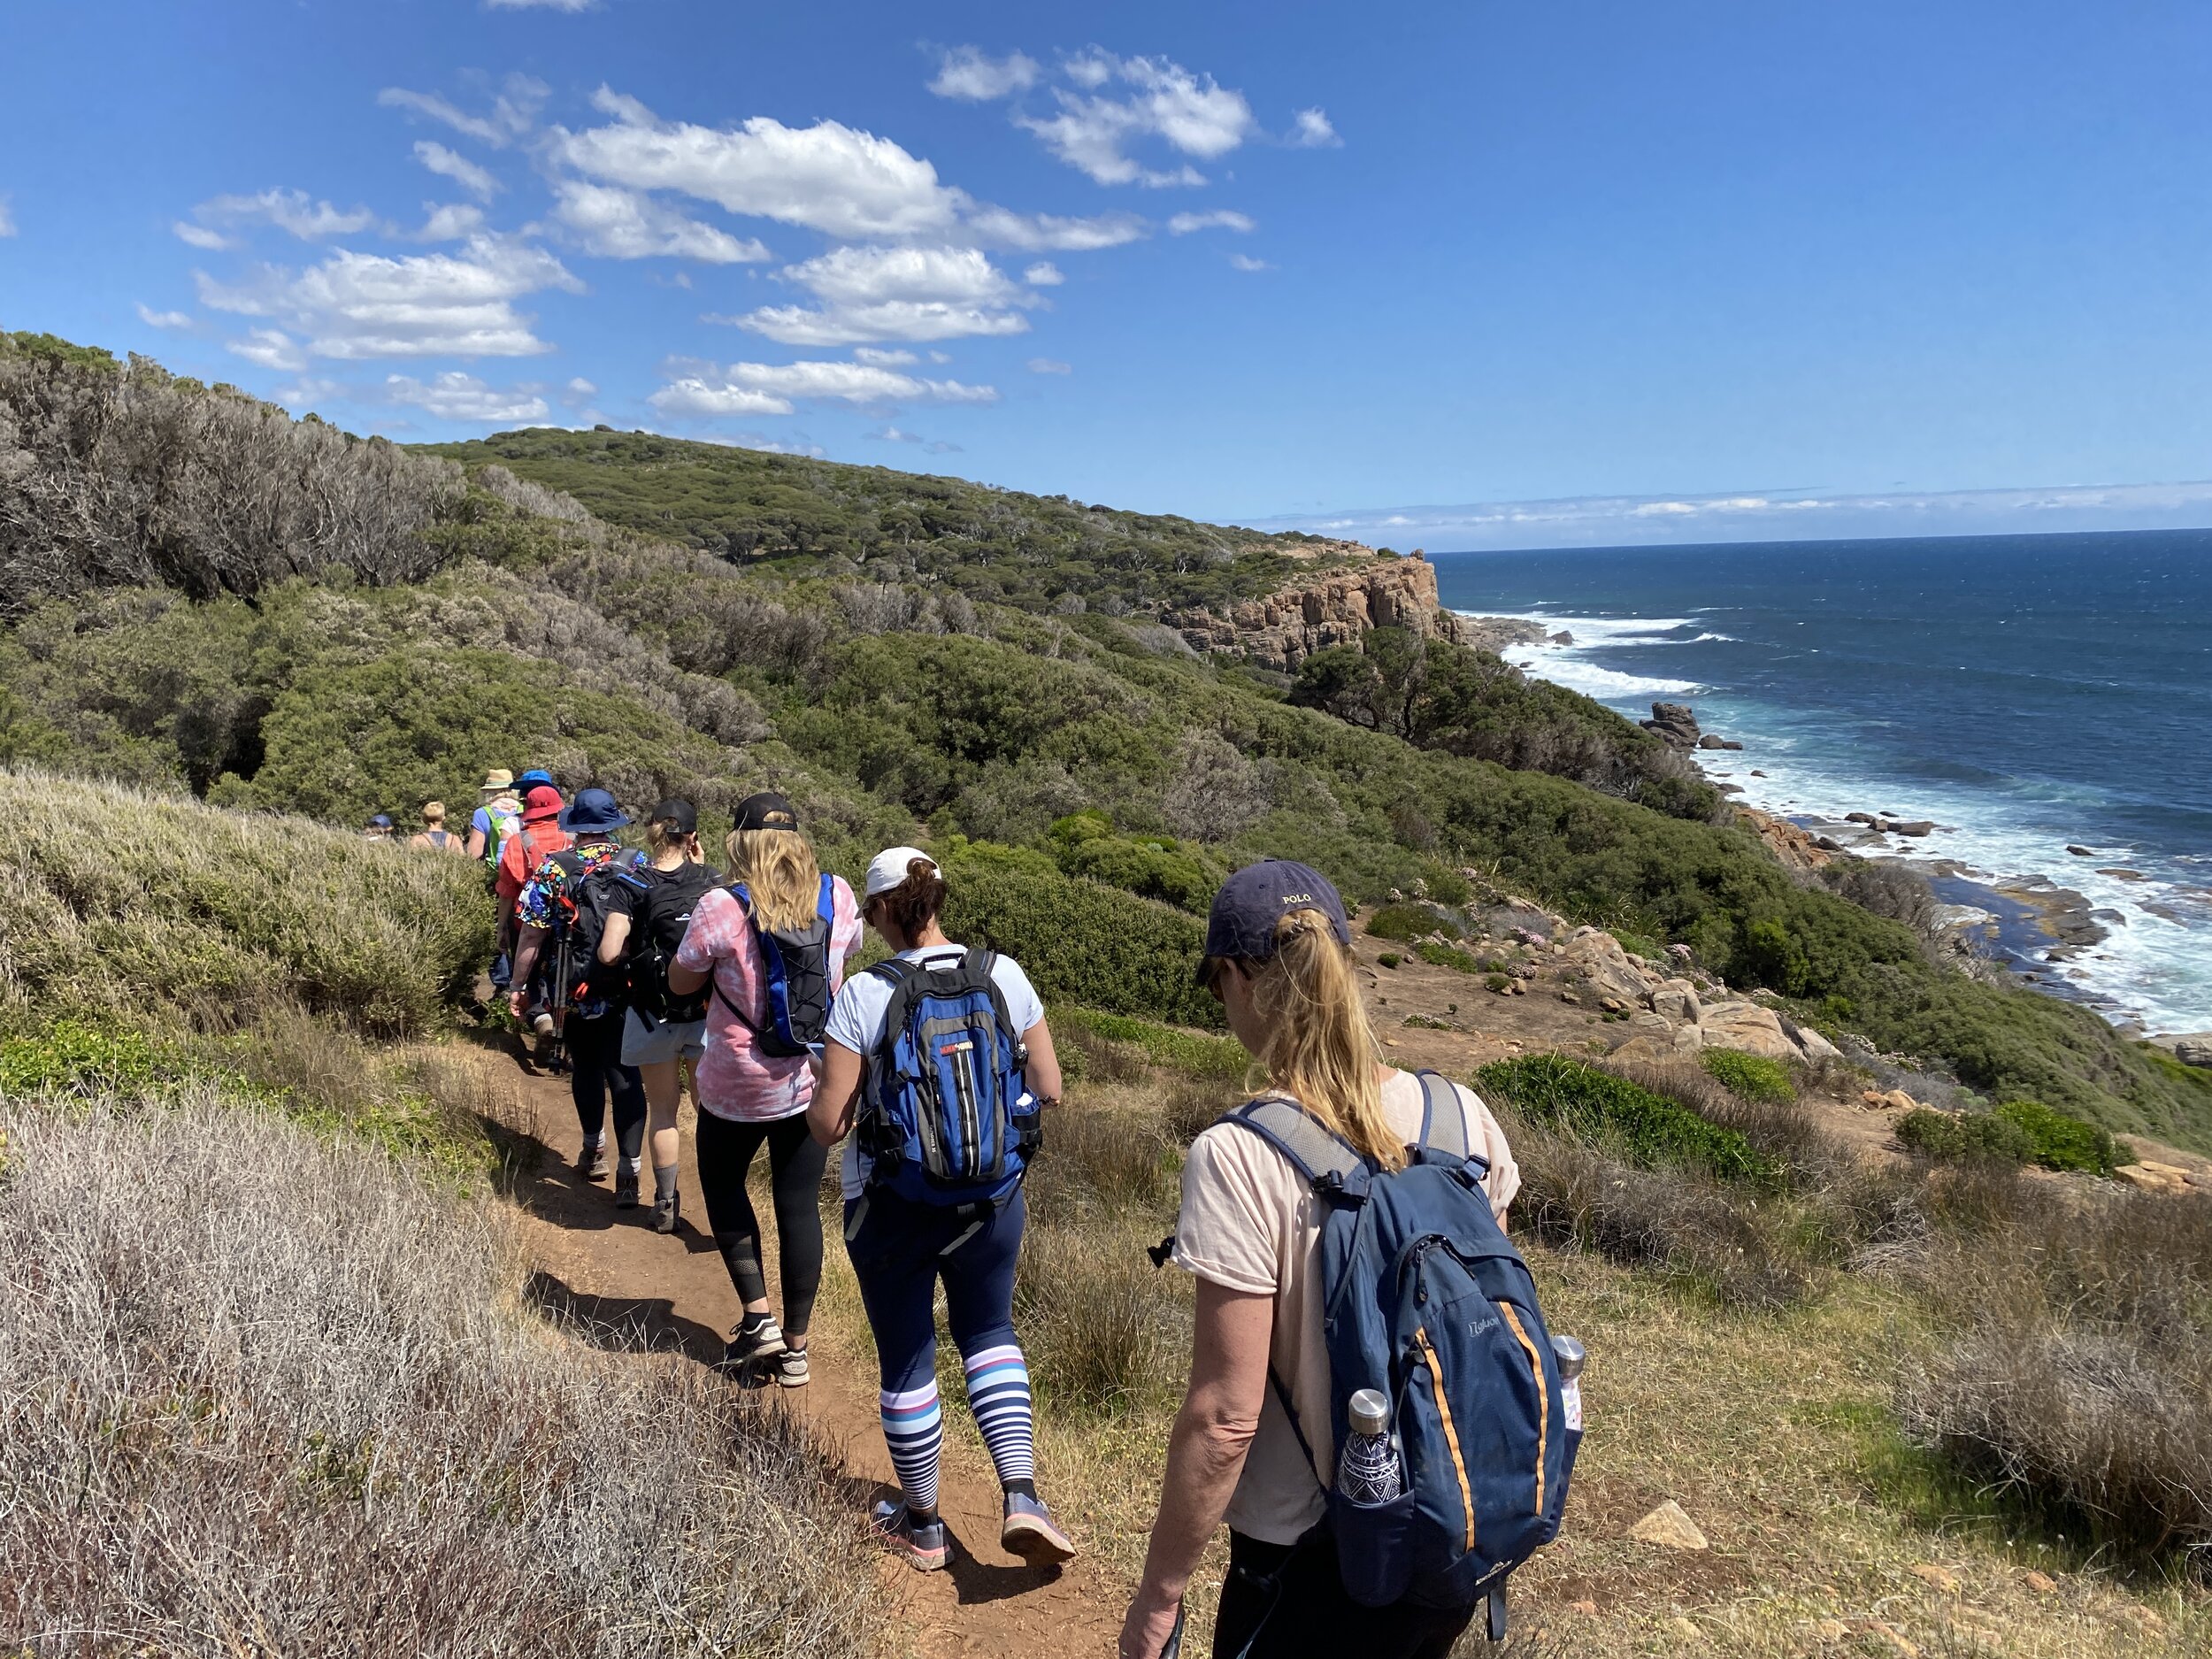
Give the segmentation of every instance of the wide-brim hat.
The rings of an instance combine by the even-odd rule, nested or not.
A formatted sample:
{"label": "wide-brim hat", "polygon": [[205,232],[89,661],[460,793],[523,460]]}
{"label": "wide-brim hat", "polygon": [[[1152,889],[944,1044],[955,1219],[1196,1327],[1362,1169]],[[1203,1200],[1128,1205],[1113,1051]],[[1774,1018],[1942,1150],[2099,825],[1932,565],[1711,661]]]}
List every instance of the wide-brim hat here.
{"label": "wide-brim hat", "polygon": [[525,798],[522,819],[525,824],[536,824],[561,817],[564,812],[564,804],[558,790],[549,786],[541,785],[531,789]]}
{"label": "wide-brim hat", "polygon": [[597,787],[580,790],[574,800],[559,816],[559,827],[572,833],[608,833],[626,826],[632,821],[608,791]]}
{"label": "wide-brim hat", "polygon": [[496,795],[512,789],[515,781],[512,772],[506,769],[494,769],[488,771],[479,792],[488,795]]}

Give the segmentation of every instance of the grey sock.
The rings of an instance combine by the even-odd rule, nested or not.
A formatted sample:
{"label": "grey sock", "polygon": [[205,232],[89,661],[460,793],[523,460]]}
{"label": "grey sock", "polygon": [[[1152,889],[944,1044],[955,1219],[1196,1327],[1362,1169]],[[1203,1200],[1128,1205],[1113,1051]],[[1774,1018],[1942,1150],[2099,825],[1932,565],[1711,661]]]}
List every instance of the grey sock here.
{"label": "grey sock", "polygon": [[679,1181],[679,1165],[656,1166],[654,1170],[656,1197],[657,1202],[664,1202],[677,1198]]}

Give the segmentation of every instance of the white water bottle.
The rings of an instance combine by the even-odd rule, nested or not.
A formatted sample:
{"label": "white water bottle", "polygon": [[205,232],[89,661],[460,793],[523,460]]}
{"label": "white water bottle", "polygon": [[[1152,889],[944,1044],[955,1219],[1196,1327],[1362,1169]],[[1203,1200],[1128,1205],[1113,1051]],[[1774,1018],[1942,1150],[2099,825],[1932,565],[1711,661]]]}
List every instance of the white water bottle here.
{"label": "white water bottle", "polygon": [[1579,1381],[1586,1359],[1584,1345],[1571,1336],[1554,1334],[1551,1338],[1561,1386],[1565,1429],[1571,1432],[1580,1432],[1584,1427]]}
{"label": "white water bottle", "polygon": [[1355,1391],[1348,1402],[1348,1432],[1340,1455],[1336,1490],[1348,1502],[1365,1508],[1385,1504],[1397,1498],[1402,1489],[1399,1463],[1390,1435],[1390,1413],[1388,1402],[1382,1392],[1369,1388]]}

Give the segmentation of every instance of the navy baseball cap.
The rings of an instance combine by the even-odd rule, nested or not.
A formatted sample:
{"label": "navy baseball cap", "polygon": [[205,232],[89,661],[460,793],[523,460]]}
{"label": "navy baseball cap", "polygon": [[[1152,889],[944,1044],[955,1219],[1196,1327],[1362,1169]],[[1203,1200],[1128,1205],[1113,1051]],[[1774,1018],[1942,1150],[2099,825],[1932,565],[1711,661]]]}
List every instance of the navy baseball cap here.
{"label": "navy baseball cap", "polygon": [[1346,910],[1338,891],[1327,879],[1306,864],[1291,861],[1270,860],[1249,865],[1232,875],[1217,893],[1210,910],[1204,948],[1205,957],[1257,961],[1270,958],[1277,952],[1276,927],[1282,915],[1308,908],[1325,916],[1339,942],[1348,947],[1351,937]]}

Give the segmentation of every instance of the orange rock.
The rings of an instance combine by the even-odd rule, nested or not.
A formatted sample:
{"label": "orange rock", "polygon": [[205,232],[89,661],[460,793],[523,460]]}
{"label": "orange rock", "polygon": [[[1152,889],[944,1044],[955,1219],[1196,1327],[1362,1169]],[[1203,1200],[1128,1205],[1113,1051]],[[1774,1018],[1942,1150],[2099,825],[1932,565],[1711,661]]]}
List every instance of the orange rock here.
{"label": "orange rock", "polygon": [[1943,1594],[1955,1595],[1961,1593],[1961,1583],[1956,1575],[1942,1566],[1932,1563],[1917,1563],[1909,1568],[1909,1571],[1916,1577]]}

